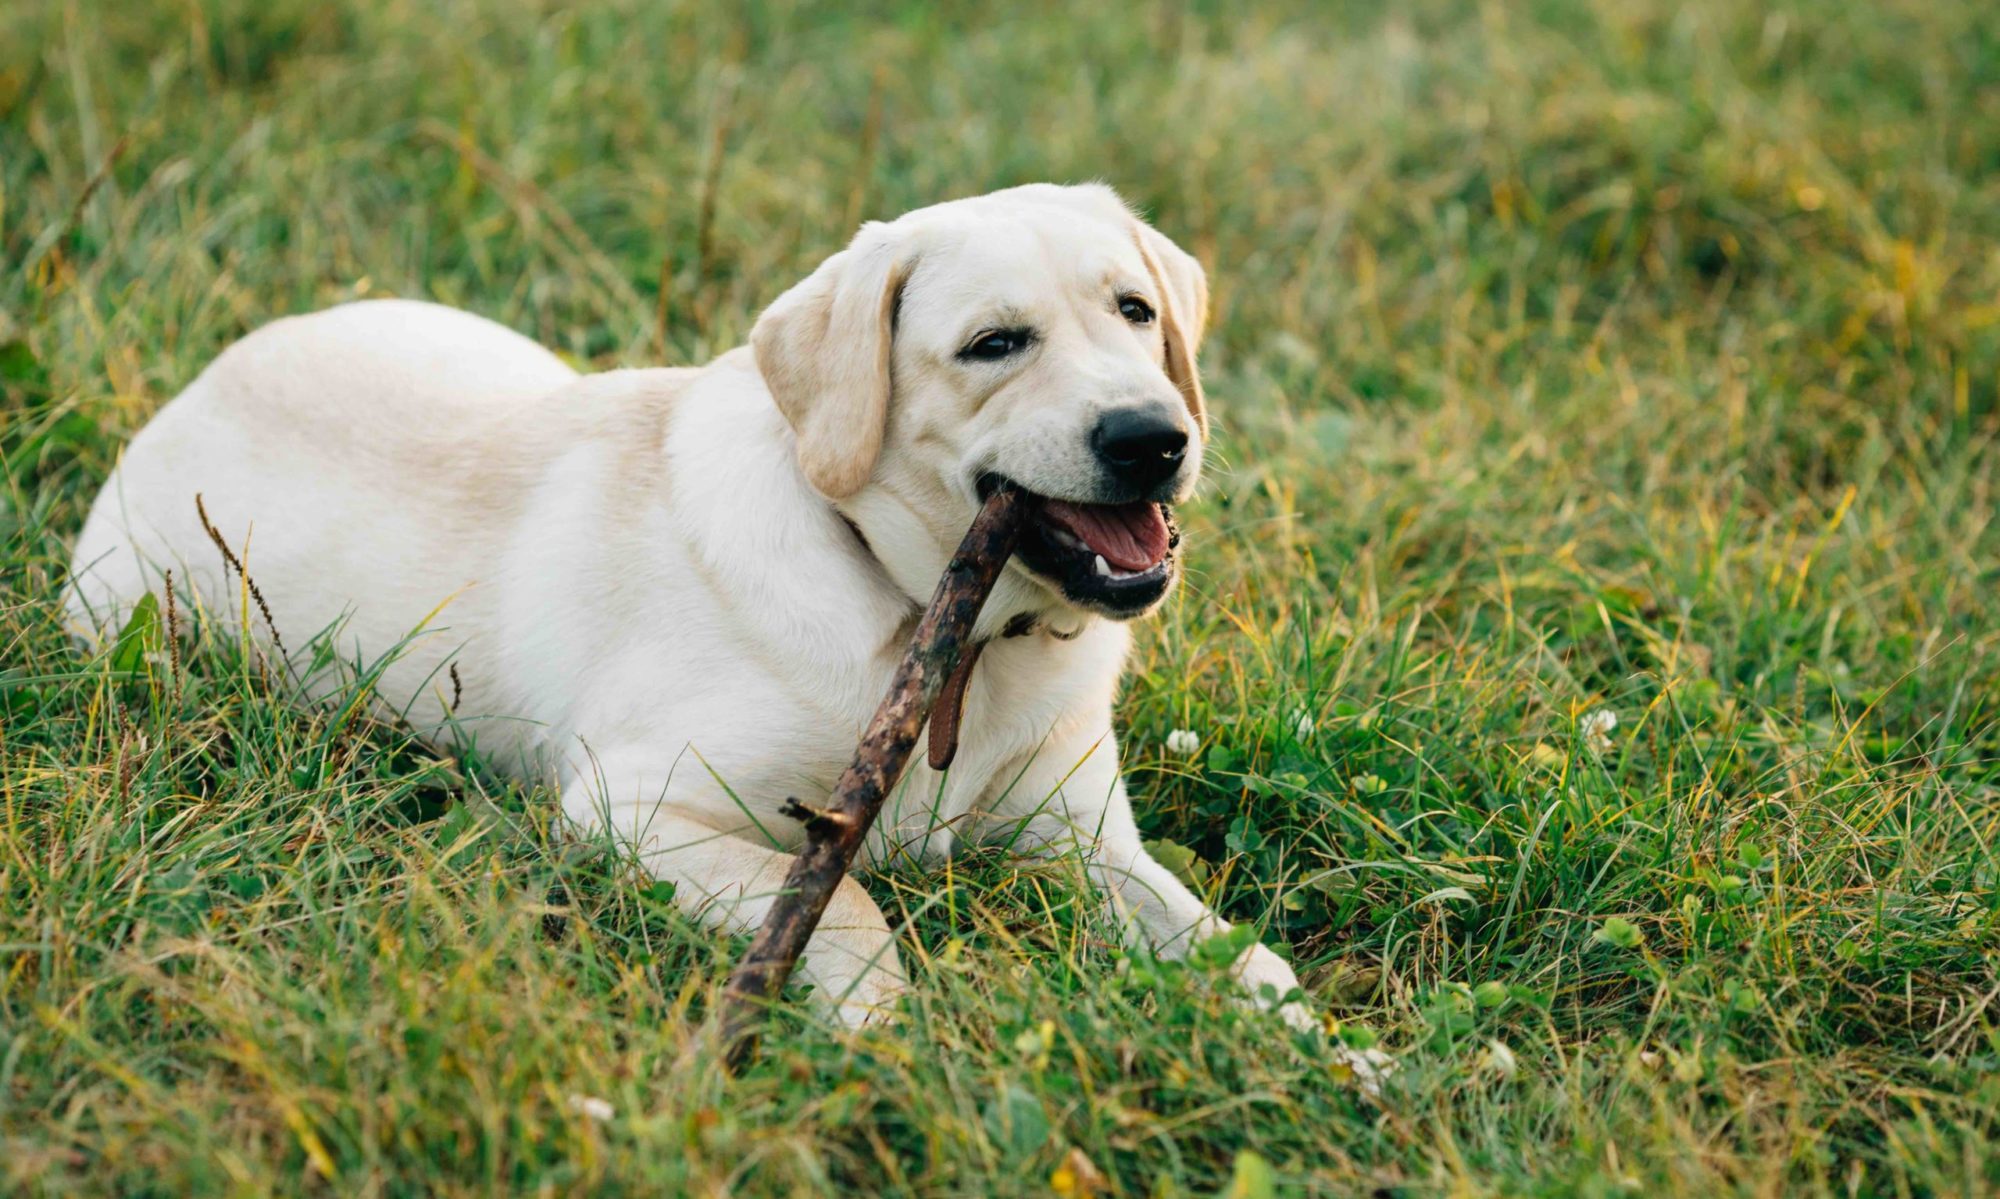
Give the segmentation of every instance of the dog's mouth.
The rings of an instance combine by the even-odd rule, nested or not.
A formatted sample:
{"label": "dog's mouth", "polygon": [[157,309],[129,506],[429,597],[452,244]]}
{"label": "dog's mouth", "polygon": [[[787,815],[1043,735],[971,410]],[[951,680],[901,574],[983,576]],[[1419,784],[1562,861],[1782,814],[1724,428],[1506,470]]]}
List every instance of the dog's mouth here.
{"label": "dog's mouth", "polygon": [[[1036,495],[1035,511],[1017,547],[1016,558],[1025,568],[1051,584],[1070,602],[1117,619],[1130,619],[1144,613],[1163,597],[1175,577],[1180,536],[1169,506],[1161,502],[1087,503]],[[989,493],[999,478],[981,479],[981,493]]]}

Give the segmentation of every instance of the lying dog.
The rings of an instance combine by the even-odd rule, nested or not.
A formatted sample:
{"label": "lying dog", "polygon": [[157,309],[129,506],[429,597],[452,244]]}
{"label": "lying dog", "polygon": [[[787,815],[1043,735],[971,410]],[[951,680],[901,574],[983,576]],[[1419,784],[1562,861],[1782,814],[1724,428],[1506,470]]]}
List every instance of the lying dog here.
{"label": "lying dog", "polygon": [[[742,347],[699,369],[626,370],[581,377],[545,350],[485,319],[423,303],[379,300],[276,322],[230,348],[137,436],[98,499],[78,543],[68,604],[80,627],[111,628],[171,568],[177,589],[225,624],[247,615],[204,520],[239,553],[279,627],[328,638],[348,657],[398,653],[377,691],[421,731],[443,741],[470,729],[490,762],[536,780],[556,774],[569,819],[622,837],[689,912],[715,928],[752,929],[766,914],[803,831],[777,812],[786,797],[823,798],[841,772],[982,492],[1004,479],[1040,497],[1039,515],[984,609],[975,636],[986,644],[964,699],[959,752],[945,773],[913,762],[864,855],[947,854],[958,840],[1001,837],[1043,853],[1078,851],[1131,937],[1170,955],[1228,926],[1143,849],[1121,779],[1110,717],[1132,620],[1156,608],[1178,578],[1180,545],[1168,509],[1194,489],[1208,430],[1194,359],[1208,297],[1201,267],[1103,187],[1034,185],[939,205],[862,228],[851,244],[769,306]],[[907,987],[887,921],[864,888],[845,879],[799,965],[802,976],[850,1024],[882,1012]],[[1250,996],[1268,1004],[1295,991],[1293,970],[1257,945],[1235,967]],[[1280,1008],[1298,1026],[1314,1023],[1296,1000]]]}

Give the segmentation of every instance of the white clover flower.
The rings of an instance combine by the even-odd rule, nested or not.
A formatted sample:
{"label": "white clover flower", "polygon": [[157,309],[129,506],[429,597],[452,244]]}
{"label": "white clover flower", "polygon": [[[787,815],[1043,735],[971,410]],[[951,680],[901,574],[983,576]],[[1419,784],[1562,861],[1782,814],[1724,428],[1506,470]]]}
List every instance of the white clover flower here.
{"label": "white clover flower", "polygon": [[1292,730],[1295,740],[1304,741],[1310,739],[1316,730],[1316,725],[1310,713],[1302,709],[1293,714]]}
{"label": "white clover flower", "polygon": [[1608,751],[1612,745],[1610,734],[1620,723],[1616,713],[1606,708],[1599,707],[1588,710],[1579,718],[1579,729],[1588,748],[1600,753]]}
{"label": "white clover flower", "polygon": [[1165,738],[1165,746],[1169,753],[1181,756],[1191,756],[1198,749],[1201,739],[1196,732],[1186,729],[1174,729]]}
{"label": "white clover flower", "polygon": [[1489,1039],[1485,1051],[1478,1060],[1479,1065],[1506,1079],[1512,1079],[1518,1072],[1519,1066],[1517,1057],[1505,1043],[1497,1039]]}
{"label": "white clover flower", "polygon": [[571,1113],[581,1115],[593,1121],[604,1122],[611,1120],[616,1113],[612,1103],[600,1098],[579,1094],[571,1094],[567,1100],[566,1107]]}

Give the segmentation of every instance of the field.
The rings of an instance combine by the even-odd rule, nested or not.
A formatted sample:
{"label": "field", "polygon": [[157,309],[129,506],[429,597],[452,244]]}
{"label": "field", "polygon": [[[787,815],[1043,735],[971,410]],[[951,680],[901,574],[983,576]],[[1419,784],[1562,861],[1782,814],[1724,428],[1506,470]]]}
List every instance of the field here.
{"label": "field", "polygon": [[[0,11],[0,1185],[19,1194],[533,1193],[1977,1195],[2000,1185],[2000,25],[1978,0],[1757,6],[1709,0],[1035,5],[259,0],[25,0]],[[1220,905],[1291,957],[1342,1037],[1392,1051],[1400,1067],[1379,1104],[1362,1097],[1323,1047],[1212,998],[1201,968],[1121,956],[1072,869],[987,854],[867,881],[905,933],[917,990],[900,1024],[850,1041],[792,1012],[746,1075],[725,1079],[692,1033],[739,945],[702,935],[612,851],[563,837],[551,796],[430,753],[356,703],[307,706],[233,642],[169,649],[159,615],[92,660],[70,648],[56,606],[70,539],[123,441],[224,345],[271,318],[363,296],[425,296],[492,315],[591,367],[700,361],[743,340],[757,310],[871,217],[1021,181],[1107,179],[1208,265],[1217,309],[1202,356],[1220,452],[1189,524],[1191,583],[1142,636],[1120,713],[1140,823]]]}

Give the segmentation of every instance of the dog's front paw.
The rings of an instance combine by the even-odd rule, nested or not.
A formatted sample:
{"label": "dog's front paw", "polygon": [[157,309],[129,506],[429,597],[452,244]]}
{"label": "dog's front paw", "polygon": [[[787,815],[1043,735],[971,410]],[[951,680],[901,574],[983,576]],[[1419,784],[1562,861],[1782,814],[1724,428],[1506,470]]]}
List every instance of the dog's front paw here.
{"label": "dog's front paw", "polygon": [[846,928],[821,929],[808,944],[794,979],[811,986],[810,1001],[837,1026],[852,1030],[887,1024],[898,1017],[900,1001],[911,989],[889,932]]}
{"label": "dog's front paw", "polygon": [[[1323,1018],[1300,998],[1285,1002],[1285,997],[1299,992],[1299,983],[1292,968],[1268,948],[1258,944],[1246,952],[1233,972],[1238,982],[1247,990],[1249,998],[1261,1008],[1273,1010],[1295,1030],[1321,1036],[1328,1032]],[[1354,1049],[1336,1039],[1329,1046],[1334,1069],[1353,1081],[1356,1087],[1370,1099],[1378,1099],[1395,1062],[1388,1054],[1377,1048]]]}
{"label": "dog's front paw", "polygon": [[858,979],[845,980],[835,987],[814,987],[813,998],[837,1026],[852,1030],[881,1026],[893,1022],[900,1014],[899,1002],[909,991],[908,983],[899,975],[876,969]]}
{"label": "dog's front paw", "polygon": [[869,1003],[845,1000],[831,1006],[830,1011],[836,1028],[851,1032],[883,1027],[895,1022],[900,1014],[898,1006],[893,997],[886,1001]]}
{"label": "dog's front paw", "polygon": [[1301,1000],[1286,998],[1299,990],[1299,982],[1291,966],[1267,947],[1257,943],[1246,951],[1232,972],[1236,981],[1247,993],[1247,997],[1262,1010],[1275,1010],[1288,1024],[1301,1031],[1320,1030],[1319,1018]]}

